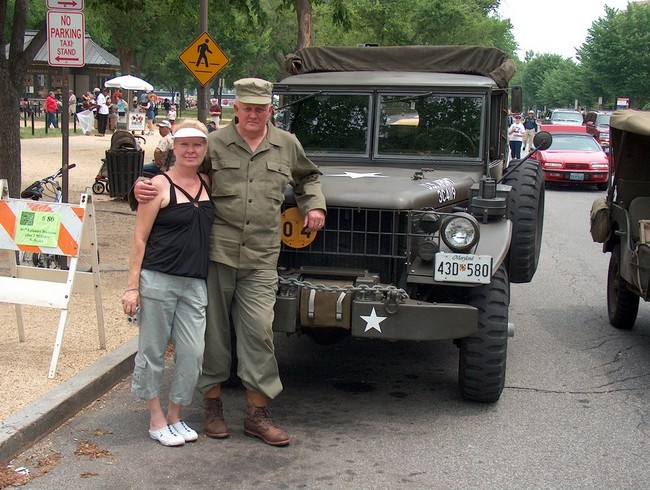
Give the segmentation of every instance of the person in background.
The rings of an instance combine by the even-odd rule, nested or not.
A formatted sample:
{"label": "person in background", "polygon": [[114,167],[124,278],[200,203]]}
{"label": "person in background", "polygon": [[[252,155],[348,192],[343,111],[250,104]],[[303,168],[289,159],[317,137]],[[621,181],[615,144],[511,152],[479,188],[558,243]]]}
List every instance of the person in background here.
{"label": "person in background", "polygon": [[[210,261],[207,281],[209,302],[207,310],[206,345],[202,370],[197,387],[204,397],[205,422],[204,433],[211,438],[228,438],[230,433],[224,417],[220,386],[230,377],[231,355],[231,318],[237,340],[238,374],[246,390],[247,407],[244,423],[244,434],[260,439],[271,446],[285,446],[291,443],[289,435],[272,421],[267,402],[279,395],[283,388],[274,351],[272,327],[278,282],[277,263],[280,250],[281,210],[282,196],[287,185],[293,186],[297,204],[304,216],[303,225],[305,233],[314,232],[324,227],[326,206],[319,179],[321,171],[305,154],[301,144],[293,134],[275,127],[270,120],[273,113],[271,82],[256,78],[246,78],[235,82],[236,99],[234,106],[235,116],[229,126],[209,134],[209,156],[214,208],[214,219],[210,237]],[[144,180],[134,185],[134,197],[140,202],[146,202],[158,191]],[[271,169],[271,162],[281,162],[282,171]]]}
{"label": "person in background", "polygon": [[68,110],[71,117],[74,117],[76,113],[77,99],[76,95],[75,95],[73,90],[69,90],[69,98],[68,102],[69,106]]}
{"label": "person in background", "polygon": [[211,119],[214,123],[216,129],[218,130],[219,128],[222,111],[222,109],[218,102],[216,98],[212,98],[210,101],[210,106],[209,111]]}
{"label": "person in background", "polygon": [[521,151],[523,136],[525,132],[525,128],[521,122],[521,115],[517,113],[514,117],[514,121],[512,125],[508,128],[509,144],[511,151],[511,159],[521,159]]}
{"label": "person in background", "polygon": [[118,115],[120,118],[124,116],[128,109],[128,103],[129,102],[125,101],[121,96],[116,103],[117,111]]}
{"label": "person in background", "polygon": [[525,129],[522,144],[523,149],[527,152],[531,150],[533,146],[533,140],[535,135],[538,131],[538,127],[537,122],[535,115],[535,110],[529,110],[527,115],[524,119],[522,123]]}
{"label": "person in background", "polygon": [[54,129],[59,129],[58,126],[57,112],[59,107],[54,92],[50,91],[47,96],[44,103],[46,115],[46,129],[49,129],[51,124]]}
{"label": "person in background", "polygon": [[109,109],[107,100],[107,96],[111,97],[110,96],[110,91],[107,87],[104,94],[99,88],[95,88],[94,90],[96,106],[97,127],[98,133],[96,136],[104,137],[106,132],[108,121]]}
{"label": "person in background", "polygon": [[155,111],[155,104],[151,95],[147,96],[147,101],[144,107],[145,114],[148,133],[148,135],[154,135]]}
{"label": "person in background", "polygon": [[82,108],[85,110],[92,110],[94,106],[94,97],[93,95],[89,90],[82,95]]}
{"label": "person in background", "polygon": [[163,120],[157,123],[161,138],[154,152],[154,162],[143,165],[143,173],[147,173],[153,175],[167,171],[173,165],[174,161],[172,126],[169,120]]}
{"label": "person in background", "polygon": [[115,89],[112,95],[112,102],[113,104],[117,104],[122,97],[122,91],[118,88],[116,89]]}
{"label": "person in background", "polygon": [[176,111],[176,105],[170,105],[169,109],[167,113],[167,119],[170,121],[172,128],[174,127],[177,114]]}
{"label": "person in background", "polygon": [[[148,436],[166,446],[179,446],[198,439],[198,434],[181,419],[181,408],[190,404],[201,368],[204,348],[205,317],[207,300],[206,278],[208,270],[208,248],[210,231],[214,217],[208,175],[197,172],[207,152],[207,130],[201,122],[188,120],[180,124],[174,137],[173,148],[178,163],[168,171],[151,179],[158,193],[154,199],[140,205],[137,211],[130,258],[127,287],[122,299],[124,313],[133,316],[137,314],[139,327],[138,348],[132,382],[132,393],[146,401],[150,416]],[[165,364],[165,353],[170,340],[174,347],[174,370],[169,395],[167,414],[162,409],[160,396]]]}

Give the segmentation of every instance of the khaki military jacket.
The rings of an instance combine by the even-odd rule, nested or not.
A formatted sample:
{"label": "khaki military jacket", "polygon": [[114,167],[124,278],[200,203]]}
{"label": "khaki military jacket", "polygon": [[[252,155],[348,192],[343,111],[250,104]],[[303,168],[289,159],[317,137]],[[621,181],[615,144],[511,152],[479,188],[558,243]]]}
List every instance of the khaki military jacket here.
{"label": "khaki military jacket", "polygon": [[229,126],[209,134],[209,156],[211,165],[212,195],[215,216],[210,237],[210,260],[241,269],[276,269],[281,243],[281,206],[284,201],[284,192],[288,185],[292,186],[297,203],[303,215],[314,209],[327,209],[319,178],[321,173],[318,167],[307,158],[301,145],[293,134],[277,128],[269,123],[267,135],[254,153],[238,132],[233,119]]}

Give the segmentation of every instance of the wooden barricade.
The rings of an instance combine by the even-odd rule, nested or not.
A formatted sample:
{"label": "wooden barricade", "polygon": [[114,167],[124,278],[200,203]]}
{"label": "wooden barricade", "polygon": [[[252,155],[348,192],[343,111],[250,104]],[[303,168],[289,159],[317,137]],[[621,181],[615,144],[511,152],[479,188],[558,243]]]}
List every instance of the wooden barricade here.
{"label": "wooden barricade", "polygon": [[[15,251],[10,262],[11,277],[0,277],[0,302],[15,304],[19,341],[25,342],[22,309],[22,305],[27,305],[60,309],[60,314],[48,377],[54,379],[62,342],[72,293],[94,293],[98,328],[100,349],[106,349],[106,344],[101,293],[95,212],[91,194],[89,190],[81,196],[79,205],[9,198],[7,180],[0,180],[0,249]],[[68,270],[54,269],[24,265],[17,259],[20,252],[66,256],[70,258]],[[82,251],[90,256],[90,270],[78,271],[79,256]]]}

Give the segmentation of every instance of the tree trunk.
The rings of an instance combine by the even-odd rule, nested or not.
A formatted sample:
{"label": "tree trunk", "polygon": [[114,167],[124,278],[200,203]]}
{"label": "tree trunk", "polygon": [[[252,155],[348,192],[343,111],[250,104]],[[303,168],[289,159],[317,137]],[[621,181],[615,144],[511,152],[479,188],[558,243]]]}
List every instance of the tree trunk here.
{"label": "tree trunk", "polygon": [[[8,30],[7,23],[3,22],[0,26],[0,38],[5,42],[10,39],[8,58],[2,46],[3,51],[0,55],[0,106],[5,117],[5,123],[0,125],[0,142],[2,146],[3,154],[0,160],[0,178],[8,181],[10,197],[19,197],[21,185],[21,167],[20,116],[19,100],[22,94],[24,78],[27,65],[46,41],[45,18],[42,22],[43,27],[39,30],[27,47],[24,46],[24,39],[28,4],[28,0],[15,0],[14,7],[13,25],[10,36]],[[7,18],[7,1],[0,2],[0,16],[4,22]]]}
{"label": "tree trunk", "polygon": [[6,122],[0,125],[0,140],[3,146],[3,153],[0,159],[0,179],[6,179],[8,182],[10,197],[18,198],[21,187],[21,153],[20,130],[20,108],[18,103],[20,96],[11,80],[8,70],[2,69],[0,72],[0,107],[3,107],[6,112]]}
{"label": "tree trunk", "polygon": [[298,31],[297,50],[306,47],[310,47],[313,43],[313,39],[312,8],[309,0],[295,0],[295,7],[298,23]]}

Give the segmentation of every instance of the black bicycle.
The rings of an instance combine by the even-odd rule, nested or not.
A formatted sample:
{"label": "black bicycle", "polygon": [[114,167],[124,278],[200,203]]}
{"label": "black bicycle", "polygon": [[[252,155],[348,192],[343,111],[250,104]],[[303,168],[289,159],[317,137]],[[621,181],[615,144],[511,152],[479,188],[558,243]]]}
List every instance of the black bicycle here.
{"label": "black bicycle", "polygon": [[[52,202],[61,203],[63,195],[61,185],[59,181],[65,169],[69,170],[77,166],[74,164],[70,164],[66,167],[62,167],[53,174],[49,176],[34,182],[21,192],[20,197],[24,199],[31,199],[35,201],[39,201],[43,199]],[[17,259],[20,264],[25,263],[38,267],[56,269],[61,267],[61,255],[24,252],[17,252]]]}

